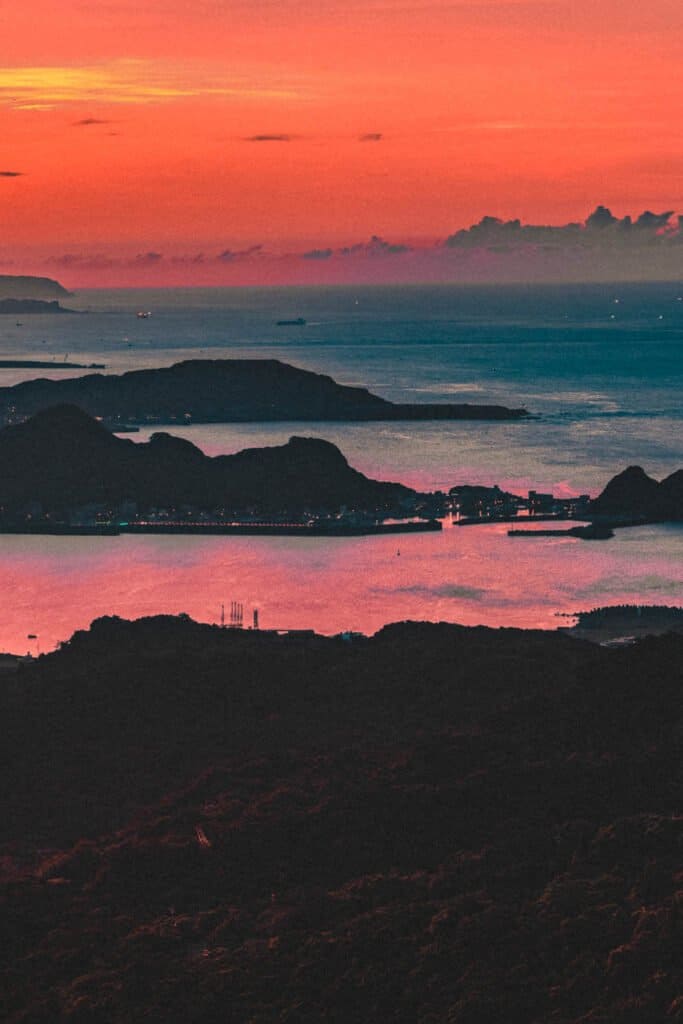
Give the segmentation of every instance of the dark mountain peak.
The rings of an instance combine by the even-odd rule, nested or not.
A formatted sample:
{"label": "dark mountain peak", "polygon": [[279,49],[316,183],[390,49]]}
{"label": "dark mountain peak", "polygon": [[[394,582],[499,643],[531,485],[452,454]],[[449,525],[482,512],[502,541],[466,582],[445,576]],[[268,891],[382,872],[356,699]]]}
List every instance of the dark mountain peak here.
{"label": "dark mountain peak", "polygon": [[285,444],[263,448],[253,448],[245,449],[231,456],[221,456],[225,458],[250,459],[253,457],[266,458],[274,457],[279,458],[312,458],[336,462],[347,466],[348,462],[338,447],[334,444],[322,438],[293,435]]}
{"label": "dark mountain peak", "polygon": [[292,452],[299,454],[306,454],[336,459],[342,461],[345,465],[348,464],[345,457],[337,446],[331,442],[321,438],[294,435],[289,438],[286,446]]}
{"label": "dark mountain peak", "polygon": [[650,484],[656,484],[657,482],[646,473],[642,467],[635,465],[633,465],[628,467],[619,474],[615,476],[614,480],[639,482],[638,481],[646,482]]}
{"label": "dark mountain peak", "polygon": [[665,478],[659,486],[658,503],[658,511],[662,518],[676,520],[683,520],[683,468]]}
{"label": "dark mountain peak", "polygon": [[106,428],[96,419],[75,405],[65,403],[52,406],[42,410],[23,423],[7,428],[3,433],[5,439],[12,438],[13,440],[28,439],[37,442],[68,436],[79,440],[87,438],[97,439],[105,443],[110,442],[119,443]]}
{"label": "dark mountain peak", "polygon": [[683,487],[683,469],[679,469],[662,480],[660,486],[663,489],[675,489],[677,490]]}
{"label": "dark mountain peak", "polygon": [[644,517],[656,521],[680,521],[683,517],[683,469],[675,471],[660,483],[648,476],[640,466],[631,466],[612,479],[591,506],[596,513]]}
{"label": "dark mountain peak", "polygon": [[176,456],[184,460],[193,459],[197,461],[203,461],[207,457],[198,447],[188,440],[165,432],[156,432],[150,436],[148,444],[149,449],[155,456],[168,455]]}
{"label": "dark mountain peak", "polygon": [[593,504],[594,509],[599,512],[638,513],[648,513],[657,496],[659,488],[658,482],[652,478],[639,466],[629,466],[611,480]]}

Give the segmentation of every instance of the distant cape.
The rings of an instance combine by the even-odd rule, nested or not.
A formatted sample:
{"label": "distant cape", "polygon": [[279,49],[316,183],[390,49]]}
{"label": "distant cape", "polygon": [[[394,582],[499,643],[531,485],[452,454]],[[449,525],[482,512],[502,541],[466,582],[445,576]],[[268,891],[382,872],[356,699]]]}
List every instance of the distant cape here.
{"label": "distant cape", "polygon": [[23,299],[52,300],[68,296],[72,294],[57,281],[52,278],[23,275],[0,275],[0,299]]}
{"label": "distant cape", "polygon": [[165,368],[130,371],[121,375],[92,374],[65,380],[36,379],[0,389],[0,423],[28,417],[55,404],[67,403],[76,405],[91,415],[113,422],[173,424],[183,422],[366,421],[427,420],[519,420],[529,415],[525,409],[493,405],[443,404],[396,404],[373,394],[364,388],[341,385],[328,376],[297,368],[277,360],[234,359],[230,360],[188,360]]}

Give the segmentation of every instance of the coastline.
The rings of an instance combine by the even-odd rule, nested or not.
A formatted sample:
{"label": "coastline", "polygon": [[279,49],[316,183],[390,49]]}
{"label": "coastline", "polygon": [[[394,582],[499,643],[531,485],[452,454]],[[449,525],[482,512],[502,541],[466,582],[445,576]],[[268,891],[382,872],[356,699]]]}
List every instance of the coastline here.
{"label": "coastline", "polygon": [[300,523],[237,522],[231,523],[135,523],[91,525],[41,524],[0,528],[0,535],[95,536],[118,536],[123,534],[174,535],[197,535],[208,536],[225,535],[323,537],[344,536],[357,536],[441,531],[442,527],[440,520],[429,520],[383,523]]}

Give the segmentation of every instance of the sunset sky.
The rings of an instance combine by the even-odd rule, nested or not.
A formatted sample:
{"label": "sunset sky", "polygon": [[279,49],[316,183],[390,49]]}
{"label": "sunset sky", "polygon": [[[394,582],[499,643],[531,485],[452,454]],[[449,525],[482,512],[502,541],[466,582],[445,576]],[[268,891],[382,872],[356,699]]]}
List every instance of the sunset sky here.
{"label": "sunset sky", "polygon": [[678,0],[350,0],[156,0],[149,11],[137,0],[29,0],[0,2],[0,259],[17,271],[68,258],[65,266],[154,253],[188,259],[258,246],[280,254],[356,243],[375,234],[394,242],[431,244],[489,214],[541,224],[581,220],[600,202],[620,216],[648,209],[682,210],[683,4]]}

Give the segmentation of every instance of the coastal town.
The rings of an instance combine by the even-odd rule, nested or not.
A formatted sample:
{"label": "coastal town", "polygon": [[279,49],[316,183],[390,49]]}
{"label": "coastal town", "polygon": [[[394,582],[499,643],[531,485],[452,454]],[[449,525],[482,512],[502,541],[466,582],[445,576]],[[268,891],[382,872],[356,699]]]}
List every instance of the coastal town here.
{"label": "coastal town", "polygon": [[[613,477],[599,495],[560,496],[531,488],[521,496],[494,486],[456,484],[447,491],[420,492],[401,483],[371,479],[351,466],[338,447],[320,438],[292,436],[284,445],[248,449],[229,455],[209,456],[188,440],[161,431],[140,444],[116,437],[97,420],[75,406],[56,406],[0,432],[0,531],[10,533],[118,534],[128,532],[287,534],[301,536],[355,535],[440,530],[445,525],[470,526],[509,522],[511,536],[567,533],[586,540],[609,539],[613,527],[655,522],[673,522],[682,520],[683,471],[677,471],[659,482],[634,465]],[[564,530],[551,530],[552,524],[569,521],[575,524]]]}
{"label": "coastal town", "polygon": [[209,509],[190,504],[144,507],[133,499],[115,504],[95,501],[67,508],[56,514],[36,499],[9,514],[0,508],[0,530],[5,532],[110,534],[148,532],[286,534],[298,535],[365,534],[384,532],[409,532],[440,529],[443,521],[462,526],[502,522],[524,522],[584,520],[590,516],[591,497],[587,494],[567,498],[530,490],[526,496],[513,495],[497,486],[458,485],[445,492],[439,491],[428,493],[411,492],[397,501],[394,507],[369,508],[343,505],[338,509],[310,506],[298,512],[264,510],[253,505],[238,508],[225,505]]}

